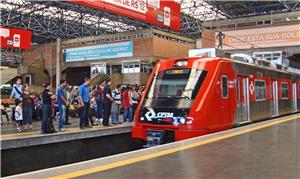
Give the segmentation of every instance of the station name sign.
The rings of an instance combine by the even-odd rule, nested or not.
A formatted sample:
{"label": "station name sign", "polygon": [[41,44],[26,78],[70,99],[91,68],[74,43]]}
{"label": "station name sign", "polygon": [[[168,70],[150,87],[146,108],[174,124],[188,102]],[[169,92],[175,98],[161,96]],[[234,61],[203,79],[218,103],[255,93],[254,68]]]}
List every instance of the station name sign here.
{"label": "station name sign", "polygon": [[293,24],[289,25],[279,26],[265,27],[252,29],[248,29],[229,31],[223,31],[224,36],[223,43],[223,50],[240,49],[260,48],[271,47],[294,46],[300,46],[300,24]]}
{"label": "station name sign", "polygon": [[141,21],[153,24],[158,26],[162,26],[170,28],[170,29],[180,31],[180,15],[181,17],[180,8],[180,4],[173,1],[157,0],[68,0],[71,2],[87,6],[120,15],[132,18]]}
{"label": "station name sign", "polygon": [[28,30],[23,30],[19,29],[11,28],[0,26],[1,48],[8,48],[27,49],[31,49],[31,42],[32,32]]}
{"label": "station name sign", "polygon": [[127,42],[123,42],[117,43],[106,44],[91,46],[82,47],[66,49],[63,52],[64,60],[67,62],[72,62],[88,60],[109,59],[113,58],[132,57],[133,55],[133,44],[132,40]]}

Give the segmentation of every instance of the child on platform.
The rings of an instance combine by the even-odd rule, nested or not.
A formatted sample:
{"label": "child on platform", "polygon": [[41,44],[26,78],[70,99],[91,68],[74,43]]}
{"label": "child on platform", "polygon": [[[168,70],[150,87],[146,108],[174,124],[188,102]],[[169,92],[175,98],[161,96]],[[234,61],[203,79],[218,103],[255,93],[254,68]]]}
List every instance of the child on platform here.
{"label": "child on platform", "polygon": [[19,102],[15,110],[15,117],[17,128],[17,132],[21,132],[23,131],[22,127],[23,115],[22,102]]}

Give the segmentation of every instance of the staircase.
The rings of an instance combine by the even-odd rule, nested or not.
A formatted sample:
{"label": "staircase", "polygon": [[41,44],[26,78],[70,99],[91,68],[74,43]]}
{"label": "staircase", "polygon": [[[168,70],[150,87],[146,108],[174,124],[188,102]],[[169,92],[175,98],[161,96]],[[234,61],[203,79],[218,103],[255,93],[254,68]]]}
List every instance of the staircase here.
{"label": "staircase", "polygon": [[114,73],[110,76],[105,74],[99,74],[90,80],[90,85],[88,86],[93,87],[95,87],[93,86],[99,85],[105,82],[105,80],[109,79],[110,78],[112,82],[112,86],[110,87],[115,88],[117,84],[121,84],[122,82],[122,74],[118,73]]}
{"label": "staircase", "polygon": [[12,80],[13,79],[17,76],[18,76],[17,70],[16,68],[2,67],[0,68],[1,74],[1,84],[5,84]]}
{"label": "staircase", "polygon": [[102,84],[105,80],[109,78],[109,75],[103,74],[98,74],[98,75],[92,78],[91,78],[89,87],[90,86],[91,87]]}

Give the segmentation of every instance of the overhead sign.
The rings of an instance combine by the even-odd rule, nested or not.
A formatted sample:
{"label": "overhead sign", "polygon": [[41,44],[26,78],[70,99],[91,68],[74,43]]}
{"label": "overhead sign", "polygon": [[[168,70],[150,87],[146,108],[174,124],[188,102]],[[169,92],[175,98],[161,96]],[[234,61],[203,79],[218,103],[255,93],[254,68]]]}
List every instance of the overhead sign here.
{"label": "overhead sign", "polygon": [[0,26],[1,48],[10,48],[27,49],[31,49],[31,40],[32,32],[28,30],[23,30],[19,29],[11,28]]}
{"label": "overhead sign", "polygon": [[131,41],[129,42],[124,42],[107,44],[91,46],[75,48],[66,49],[63,51],[64,59],[67,62],[81,61],[88,60],[106,59],[115,58],[128,57],[132,57],[133,55],[133,42]]}
{"label": "overhead sign", "polygon": [[[223,50],[245,49],[256,48],[274,47],[291,46],[300,46],[300,24],[294,24],[290,25],[276,26],[248,29],[228,31],[223,31],[224,36],[223,41]],[[219,44],[216,42],[216,46]]]}
{"label": "overhead sign", "polygon": [[173,1],[155,0],[69,0],[71,2],[91,7],[99,9],[120,15],[125,16],[145,22],[160,26],[165,26],[171,29],[179,31],[180,29],[180,4]]}

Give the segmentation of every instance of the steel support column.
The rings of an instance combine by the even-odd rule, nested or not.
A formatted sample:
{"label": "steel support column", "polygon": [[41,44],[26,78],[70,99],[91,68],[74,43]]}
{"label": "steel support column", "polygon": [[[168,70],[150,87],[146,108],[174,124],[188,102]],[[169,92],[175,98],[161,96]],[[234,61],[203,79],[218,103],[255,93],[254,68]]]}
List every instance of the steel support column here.
{"label": "steel support column", "polygon": [[56,90],[58,89],[60,85],[61,73],[61,38],[57,38],[56,54]]}

